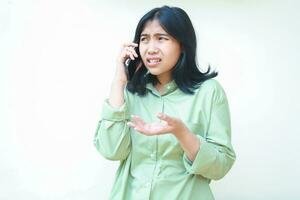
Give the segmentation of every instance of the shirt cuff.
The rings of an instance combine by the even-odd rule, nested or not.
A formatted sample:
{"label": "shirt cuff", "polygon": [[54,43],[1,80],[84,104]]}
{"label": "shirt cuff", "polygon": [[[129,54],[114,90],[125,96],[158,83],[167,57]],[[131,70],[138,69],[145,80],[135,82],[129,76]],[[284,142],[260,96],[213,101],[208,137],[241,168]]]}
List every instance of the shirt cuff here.
{"label": "shirt cuff", "polygon": [[185,153],[183,156],[183,159],[184,165],[188,172],[192,174],[200,174],[205,171],[209,169],[210,165],[215,158],[216,156],[216,151],[217,151],[212,145],[205,141],[205,140],[202,136],[198,135],[196,135],[197,137],[200,141],[200,147],[194,160],[194,161],[189,160]]}
{"label": "shirt cuff", "polygon": [[111,121],[123,121],[128,119],[129,121],[130,117],[128,110],[127,104],[125,101],[123,105],[117,108],[111,106],[109,103],[108,99],[106,99],[103,104],[101,115],[101,119],[103,119]]}

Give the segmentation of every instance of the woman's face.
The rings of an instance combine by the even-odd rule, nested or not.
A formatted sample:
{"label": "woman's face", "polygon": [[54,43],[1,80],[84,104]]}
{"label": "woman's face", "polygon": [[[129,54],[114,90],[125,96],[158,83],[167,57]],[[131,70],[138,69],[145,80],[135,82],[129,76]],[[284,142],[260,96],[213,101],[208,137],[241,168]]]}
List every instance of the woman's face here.
{"label": "woman's face", "polygon": [[177,62],[180,56],[181,50],[179,42],[171,36],[162,28],[157,20],[153,20],[147,22],[144,29],[141,34],[139,44],[139,50],[142,60],[144,64],[151,74],[156,75],[159,81],[163,84],[168,83],[171,79],[171,70]]}

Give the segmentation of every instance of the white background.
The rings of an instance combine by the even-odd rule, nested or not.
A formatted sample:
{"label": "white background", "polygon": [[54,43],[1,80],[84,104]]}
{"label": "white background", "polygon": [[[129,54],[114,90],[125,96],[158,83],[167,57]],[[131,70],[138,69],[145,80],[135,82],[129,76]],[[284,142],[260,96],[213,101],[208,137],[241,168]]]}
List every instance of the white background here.
{"label": "white background", "polygon": [[99,118],[103,100],[108,97],[109,89],[115,66],[116,57],[123,42],[132,40],[138,20],[150,9],[167,4],[182,7],[189,15],[197,32],[199,63],[204,70],[210,63],[219,73],[218,80],[224,88],[229,100],[232,118],[232,141],[237,155],[237,159],[232,169],[222,180],[210,184],[217,200],[233,200],[300,199],[298,180],[300,176],[299,145],[300,134],[298,120],[300,111],[299,78],[299,42],[300,28],[299,1],[279,1],[263,0],[239,1],[229,0],[225,1],[209,0],[203,1],[154,1],[150,4],[139,1],[51,0],[0,0],[0,174],[0,200],[86,200],[107,199],[112,185],[118,162],[107,161],[97,152],[93,145],[93,138]]}

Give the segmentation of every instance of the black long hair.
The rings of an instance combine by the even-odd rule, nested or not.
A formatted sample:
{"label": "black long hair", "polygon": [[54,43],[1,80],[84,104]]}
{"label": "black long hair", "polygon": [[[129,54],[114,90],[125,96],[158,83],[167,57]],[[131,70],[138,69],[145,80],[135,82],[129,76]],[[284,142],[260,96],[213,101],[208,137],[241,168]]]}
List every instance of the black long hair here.
{"label": "black long hair", "polygon": [[[172,69],[172,77],[180,90],[187,94],[194,94],[194,90],[197,88],[206,80],[217,76],[218,72],[214,71],[210,72],[210,65],[206,72],[201,72],[197,66],[196,55],[196,48],[197,44],[195,32],[191,21],[188,15],[183,9],[176,7],[163,6],[161,7],[152,9],[141,18],[137,26],[133,42],[139,44],[140,40],[140,36],[144,28],[146,22],[157,19],[164,30],[178,41],[181,46],[181,54],[176,64]],[[146,84],[151,82],[154,86],[159,82],[155,75],[150,74],[141,59],[138,47],[136,50],[138,57],[130,62],[128,68],[130,70],[131,78],[127,84],[127,89],[132,93],[138,93],[138,95],[143,96],[147,94]],[[136,72],[135,70],[138,65],[141,65]]]}

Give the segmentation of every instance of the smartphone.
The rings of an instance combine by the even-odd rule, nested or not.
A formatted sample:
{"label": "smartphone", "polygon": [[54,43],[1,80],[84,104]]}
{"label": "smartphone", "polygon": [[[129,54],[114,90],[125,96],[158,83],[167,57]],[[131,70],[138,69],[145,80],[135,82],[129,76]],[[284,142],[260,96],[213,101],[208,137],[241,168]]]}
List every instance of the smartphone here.
{"label": "smartphone", "polygon": [[[140,56],[138,57],[133,60],[129,59],[131,58],[126,59],[125,64],[124,62],[125,71],[127,78],[128,81],[132,80],[132,79],[134,75],[139,69],[142,65],[142,61],[140,57]],[[139,55],[139,54],[138,50],[139,51],[138,47],[136,47],[134,48],[137,54]],[[138,42],[133,41],[136,43]]]}
{"label": "smartphone", "polygon": [[142,62],[139,58],[135,58],[135,60],[132,60],[129,58],[125,61],[124,65],[125,69],[125,71],[127,78],[128,81],[132,80],[133,77],[136,71],[141,67],[142,63]]}
{"label": "smartphone", "polygon": [[125,70],[125,71],[127,78],[128,81],[132,80],[133,75],[133,71],[132,73],[133,69],[135,71],[132,61],[129,57],[125,62],[124,64]]}

